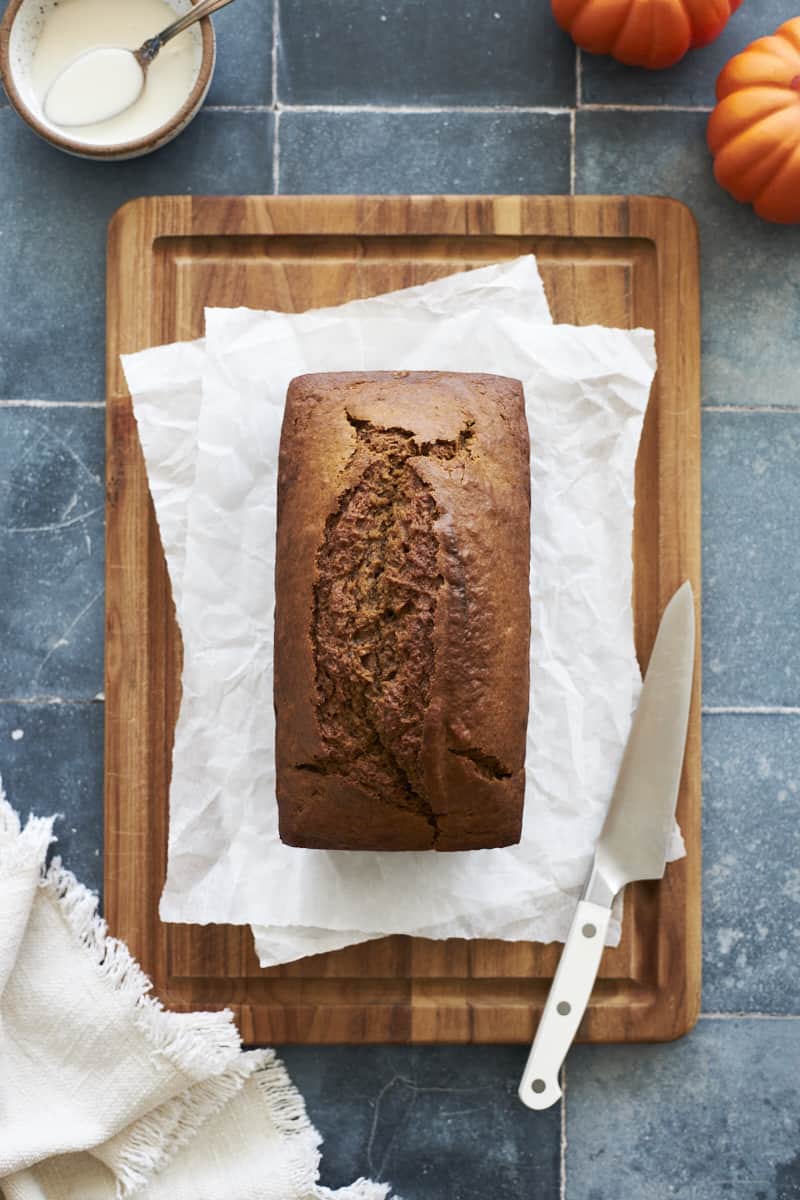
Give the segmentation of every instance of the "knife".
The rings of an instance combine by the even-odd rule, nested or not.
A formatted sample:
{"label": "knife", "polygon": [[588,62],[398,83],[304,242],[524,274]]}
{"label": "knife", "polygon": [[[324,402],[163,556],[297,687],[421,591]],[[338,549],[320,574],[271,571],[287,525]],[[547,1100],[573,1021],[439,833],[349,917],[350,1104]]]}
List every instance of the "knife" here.
{"label": "knife", "polygon": [[541,1110],[550,1107],[560,1098],[559,1071],[586,1009],[598,971],[614,898],[628,882],[662,878],[673,827],[687,732],[695,654],[694,597],[688,581],[674,594],[663,614],[607,814],[597,846],[591,872],[568,935],[519,1088],[519,1097],[530,1109]]}

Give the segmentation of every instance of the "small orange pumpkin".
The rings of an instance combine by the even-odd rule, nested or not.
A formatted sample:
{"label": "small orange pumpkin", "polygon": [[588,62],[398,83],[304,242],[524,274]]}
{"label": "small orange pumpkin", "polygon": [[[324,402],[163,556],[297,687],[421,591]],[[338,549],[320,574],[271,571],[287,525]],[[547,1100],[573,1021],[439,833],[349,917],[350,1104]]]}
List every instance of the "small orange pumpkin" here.
{"label": "small orange pumpkin", "polygon": [[758,39],[728,63],[717,80],[717,106],[711,116],[708,128],[708,143],[714,158],[714,171],[717,181],[739,201],[752,203],[757,213],[767,220],[780,223],[800,223],[800,20],[799,16],[782,25],[773,36]]}
{"label": "small orange pumpkin", "polygon": [[680,60],[689,49],[707,44],[716,38],[744,0],[551,0],[552,10],[559,25],[570,34],[578,46],[592,53],[609,54],[626,65],[657,69],[668,67]]}

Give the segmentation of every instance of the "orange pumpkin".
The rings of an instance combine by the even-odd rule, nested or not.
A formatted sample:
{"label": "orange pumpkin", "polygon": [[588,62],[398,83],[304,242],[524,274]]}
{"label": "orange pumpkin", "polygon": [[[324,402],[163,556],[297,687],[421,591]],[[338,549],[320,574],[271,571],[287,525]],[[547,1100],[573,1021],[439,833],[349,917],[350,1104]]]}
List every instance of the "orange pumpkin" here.
{"label": "orange pumpkin", "polygon": [[720,74],[717,84],[717,106],[711,116],[708,128],[708,143],[715,160],[714,171],[717,181],[738,200],[752,203],[760,217],[779,223],[800,223],[800,20],[799,16],[782,25],[773,36],[759,39],[730,61]]}
{"label": "orange pumpkin", "polygon": [[627,65],[658,69],[670,66],[680,60],[690,48],[704,45],[715,39],[743,0],[551,0],[553,12],[557,22],[581,48],[593,53],[610,55]]}

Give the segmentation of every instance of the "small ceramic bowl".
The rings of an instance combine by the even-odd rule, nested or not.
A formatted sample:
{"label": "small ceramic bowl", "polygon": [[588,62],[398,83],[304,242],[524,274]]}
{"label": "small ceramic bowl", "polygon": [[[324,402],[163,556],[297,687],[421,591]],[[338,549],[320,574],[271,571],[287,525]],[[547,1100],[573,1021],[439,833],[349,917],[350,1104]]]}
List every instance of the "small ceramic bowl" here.
{"label": "small ceramic bowl", "polygon": [[[214,31],[210,18],[205,18],[180,36],[192,36],[194,40],[195,68],[192,85],[183,103],[167,122],[138,139],[114,144],[102,144],[81,138],[79,130],[64,131],[47,120],[32,84],[31,66],[39,34],[58,0],[10,0],[0,27],[0,75],[10,102],[17,112],[36,133],[56,147],[70,154],[93,160],[116,161],[142,156],[162,147],[183,131],[201,108],[212,80],[216,54]],[[189,10],[194,0],[166,0],[178,17]]]}

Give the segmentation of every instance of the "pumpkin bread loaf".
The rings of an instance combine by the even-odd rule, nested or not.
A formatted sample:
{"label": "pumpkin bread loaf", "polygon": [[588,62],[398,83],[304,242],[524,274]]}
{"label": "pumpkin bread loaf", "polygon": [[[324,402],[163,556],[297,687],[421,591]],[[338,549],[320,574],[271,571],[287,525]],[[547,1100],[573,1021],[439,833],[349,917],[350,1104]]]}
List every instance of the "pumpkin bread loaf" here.
{"label": "pumpkin bread loaf", "polygon": [[293,846],[350,850],[464,850],[513,844],[520,838],[529,686],[529,539],[530,505],[529,440],[521,384],[495,376],[421,372],[307,374],[289,385],[279,456],[275,669],[277,791],[281,840]]}

